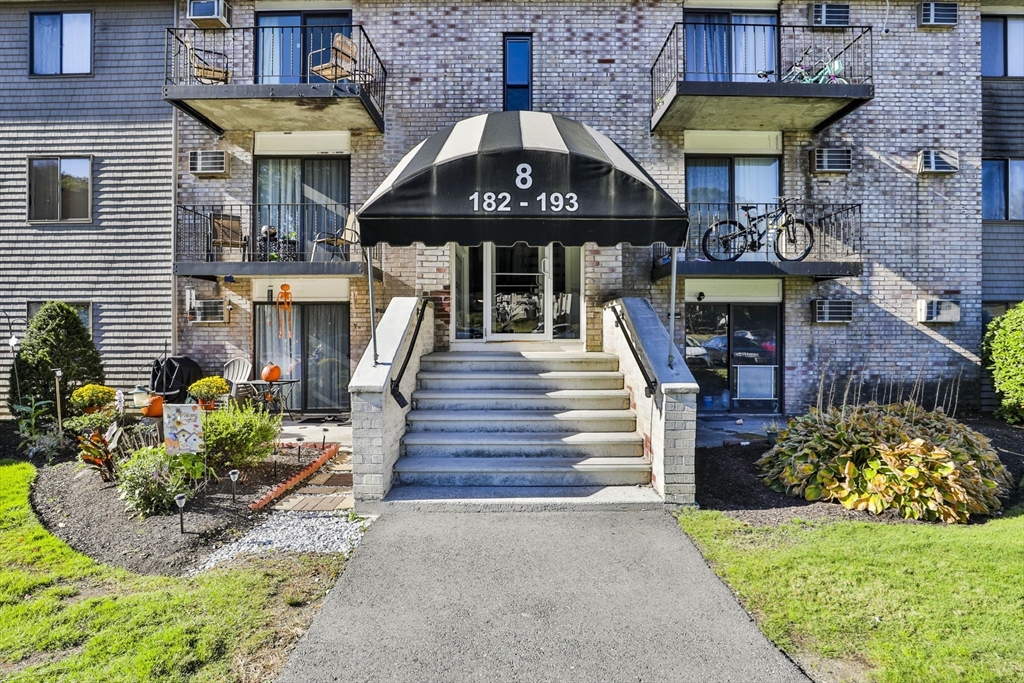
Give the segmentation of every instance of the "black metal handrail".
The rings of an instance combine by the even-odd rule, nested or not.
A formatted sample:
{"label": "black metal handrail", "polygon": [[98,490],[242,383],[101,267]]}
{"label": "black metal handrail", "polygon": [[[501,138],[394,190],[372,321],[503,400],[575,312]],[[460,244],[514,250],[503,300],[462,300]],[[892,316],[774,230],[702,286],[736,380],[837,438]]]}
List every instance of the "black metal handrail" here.
{"label": "black metal handrail", "polygon": [[628,330],[617,305],[612,305],[611,309],[616,319],[616,326],[621,330],[629,348],[638,366],[646,384],[645,391],[645,396],[649,398],[653,396],[657,387],[657,380],[653,379],[645,363],[642,359]]}
{"label": "black metal handrail", "polygon": [[[856,262],[862,260],[862,216],[860,204],[838,204],[798,201],[788,201],[785,206],[786,212],[810,227],[814,237],[814,244],[804,260],[810,262]],[[707,260],[701,245],[704,234],[721,221],[737,221],[741,226],[763,231],[766,223],[757,219],[762,216],[777,216],[770,224],[778,221],[780,203],[703,203],[691,202],[685,204],[690,220],[687,242],[680,252],[682,260],[693,261]],[[773,262],[779,260],[772,247],[774,234],[765,234],[760,248],[741,257],[745,261],[759,260]],[[667,246],[658,243],[654,250],[655,265],[668,260],[670,251]]]}
{"label": "black metal handrail", "polygon": [[408,404],[408,400],[400,393],[400,385],[408,365],[414,352],[416,343],[429,301],[424,300],[421,305],[418,313],[415,327],[404,359],[397,374],[391,379],[390,386],[390,392],[392,396],[401,408],[405,408]]}
{"label": "black metal handrail", "polygon": [[340,24],[329,26],[256,26],[216,29],[168,28],[165,42],[165,84],[175,86],[203,85],[212,87],[229,84],[264,85],[314,83],[357,83],[370,98],[380,113],[384,112],[387,71],[362,25]]}
{"label": "black metal handrail", "polygon": [[[681,22],[674,25],[651,69],[652,115],[665,103],[665,98],[678,81],[791,83],[852,84],[870,83],[873,78],[873,45],[870,27],[820,27],[765,24]],[[813,80],[829,62],[837,67],[834,79]]]}

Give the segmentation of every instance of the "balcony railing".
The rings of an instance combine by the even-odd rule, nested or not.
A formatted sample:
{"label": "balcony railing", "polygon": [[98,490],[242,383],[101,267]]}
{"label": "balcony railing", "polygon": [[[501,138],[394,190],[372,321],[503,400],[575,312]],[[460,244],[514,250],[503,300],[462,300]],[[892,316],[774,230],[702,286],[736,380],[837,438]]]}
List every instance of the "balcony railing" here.
{"label": "balcony railing", "polygon": [[176,215],[176,260],[200,262],[298,262],[348,260],[352,257],[350,246],[358,243],[358,235],[346,227],[349,213],[357,207],[347,204],[305,204],[201,205],[178,205]]}
{"label": "balcony railing", "polygon": [[[721,221],[733,221],[739,225],[739,230],[748,229],[750,250],[739,255],[739,262],[780,262],[774,248],[775,230],[771,228],[781,220],[780,204],[774,203],[763,204],[687,203],[690,224],[685,251],[685,261],[709,261],[701,242],[708,231],[714,236],[726,229],[736,230],[736,226]],[[814,263],[859,262],[861,258],[861,204],[832,204],[801,202],[785,204],[785,212],[807,225],[813,236],[813,243],[808,254],[800,261]],[[668,262],[669,250],[662,244],[655,248],[655,266]],[[757,220],[766,214],[771,220]]]}
{"label": "balcony railing", "polygon": [[872,44],[870,27],[854,27],[826,28],[759,24],[682,22],[674,25],[652,68],[652,114],[660,108],[669,90],[679,81],[832,84],[866,84],[872,81]]}
{"label": "balcony railing", "polygon": [[165,83],[174,86],[210,85],[263,85],[329,83],[356,83],[366,92],[380,113],[384,111],[386,70],[364,29],[359,25],[310,26],[247,27],[220,29],[172,28],[167,30],[165,54]]}

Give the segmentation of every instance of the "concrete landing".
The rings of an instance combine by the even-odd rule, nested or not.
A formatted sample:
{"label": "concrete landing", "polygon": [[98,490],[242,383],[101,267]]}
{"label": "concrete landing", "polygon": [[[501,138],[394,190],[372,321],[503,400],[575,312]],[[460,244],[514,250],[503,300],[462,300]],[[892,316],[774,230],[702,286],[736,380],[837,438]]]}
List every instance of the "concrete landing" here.
{"label": "concrete landing", "polygon": [[597,510],[662,510],[664,502],[649,486],[499,487],[465,487],[419,486],[396,486],[389,493],[380,508],[381,512],[405,510],[466,512],[489,511]]}

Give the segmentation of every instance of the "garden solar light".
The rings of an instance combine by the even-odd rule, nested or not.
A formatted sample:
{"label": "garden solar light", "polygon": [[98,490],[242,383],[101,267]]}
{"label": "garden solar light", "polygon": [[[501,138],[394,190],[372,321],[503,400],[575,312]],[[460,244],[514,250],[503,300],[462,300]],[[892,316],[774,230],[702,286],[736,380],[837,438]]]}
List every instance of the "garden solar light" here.
{"label": "garden solar light", "polygon": [[185,507],[186,498],[185,494],[177,494],[174,498],[179,510],[180,532],[184,535],[183,511],[184,505]]}
{"label": "garden solar light", "polygon": [[233,469],[228,473],[232,483],[232,502],[235,503],[236,487],[236,483],[239,477],[239,470]]}

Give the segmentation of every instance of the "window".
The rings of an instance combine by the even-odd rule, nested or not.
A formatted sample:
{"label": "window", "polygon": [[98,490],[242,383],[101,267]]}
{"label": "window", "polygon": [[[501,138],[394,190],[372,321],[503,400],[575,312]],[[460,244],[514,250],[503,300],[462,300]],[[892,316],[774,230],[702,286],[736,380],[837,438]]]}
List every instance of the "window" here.
{"label": "window", "polygon": [[1024,17],[983,16],[981,41],[982,49],[982,77],[1024,76]]}
{"label": "window", "polygon": [[28,220],[33,221],[59,221],[82,220],[87,221],[91,219],[91,157],[39,157],[28,159],[28,191],[29,197]]}
{"label": "window", "polygon": [[996,160],[983,160],[982,196],[982,211],[984,220],[1024,220],[1024,159],[998,159]]}
{"label": "window", "polygon": [[[91,337],[93,336],[92,318],[92,306],[91,302],[63,302],[76,310],[83,324]],[[46,301],[29,301],[27,304],[27,319],[31,320],[39,311]]]}
{"label": "window", "polygon": [[30,15],[31,51],[30,74],[37,75],[89,74],[92,70],[91,60],[92,54],[92,15],[87,12],[58,12],[54,13],[34,13]]}
{"label": "window", "polygon": [[532,36],[526,35],[506,35],[504,41],[505,52],[504,61],[505,102],[503,107],[507,111],[515,111],[532,110]]}

